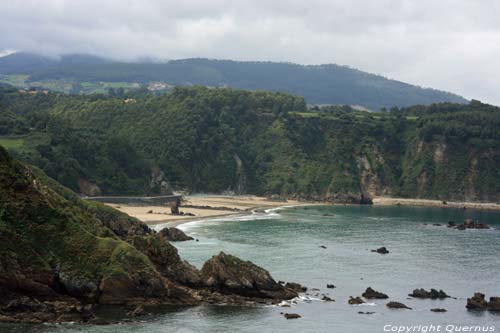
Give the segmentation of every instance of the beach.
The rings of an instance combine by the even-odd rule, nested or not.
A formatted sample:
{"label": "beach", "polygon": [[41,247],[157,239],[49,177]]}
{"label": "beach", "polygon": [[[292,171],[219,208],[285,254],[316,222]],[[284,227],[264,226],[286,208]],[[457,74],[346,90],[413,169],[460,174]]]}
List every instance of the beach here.
{"label": "beach", "polygon": [[115,204],[106,204],[142,221],[150,225],[154,225],[167,223],[171,226],[176,226],[183,223],[199,219],[242,214],[257,209],[266,209],[279,207],[289,205],[310,205],[313,203],[301,202],[295,200],[279,201],[268,199],[269,198],[250,195],[234,196],[210,195],[195,195],[184,197],[179,210],[185,215],[172,215],[169,206],[146,206]]}

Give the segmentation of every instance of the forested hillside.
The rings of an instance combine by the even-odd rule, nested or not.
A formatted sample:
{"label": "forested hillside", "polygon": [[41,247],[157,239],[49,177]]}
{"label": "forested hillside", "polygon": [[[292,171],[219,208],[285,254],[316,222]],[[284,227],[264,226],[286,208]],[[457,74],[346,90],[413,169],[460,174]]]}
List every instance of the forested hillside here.
{"label": "forested hillside", "polygon": [[177,60],[161,63],[129,63],[112,61],[86,55],[66,55],[59,60],[23,53],[16,53],[0,58],[0,81],[24,87],[32,86],[73,93],[82,93],[105,92],[118,89],[127,91],[147,87],[150,91],[167,90],[174,86],[183,86],[200,85],[216,87],[228,87],[251,90],[263,90],[285,92],[304,96],[307,104],[336,104],[359,105],[377,111],[382,107],[405,106],[443,102],[466,103],[465,99],[457,95],[437,90],[423,88],[343,66],[332,64],[308,66],[288,63],[262,62],[249,62],[203,59],[189,59]]}
{"label": "forested hillside", "polygon": [[500,109],[474,101],[467,105],[447,103],[398,109],[377,113],[355,111],[349,107],[307,108],[303,98],[281,93],[255,92],[217,88],[175,88],[171,93],[155,96],[131,96],[127,99],[101,95],[73,96],[50,93],[21,93],[14,89],[4,88],[0,92],[0,143],[21,159],[38,166],[50,176],[76,191],[88,194],[155,194],[173,189],[206,192],[230,191],[265,195],[278,194],[285,196],[321,200],[354,201],[362,194],[482,201],[499,201],[500,195]]}

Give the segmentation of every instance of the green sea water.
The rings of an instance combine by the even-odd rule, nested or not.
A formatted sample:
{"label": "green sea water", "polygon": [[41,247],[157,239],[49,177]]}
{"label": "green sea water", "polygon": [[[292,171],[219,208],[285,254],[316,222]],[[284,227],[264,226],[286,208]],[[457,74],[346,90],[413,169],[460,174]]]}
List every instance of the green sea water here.
{"label": "green sea water", "polygon": [[[166,307],[157,313],[146,316],[139,322],[102,326],[72,324],[56,325],[1,325],[0,332],[131,332],[135,333],[156,332],[384,332],[400,325],[408,326],[421,325],[419,332],[427,325],[441,326],[440,332],[463,332],[465,327],[500,332],[500,313],[466,311],[466,299],[479,290],[488,296],[500,296],[500,229],[500,213],[496,212],[437,208],[423,208],[368,206],[310,206],[278,209],[260,213],[187,223],[180,227],[200,241],[175,243],[182,257],[198,267],[207,259],[221,251],[236,255],[268,269],[276,280],[292,281],[307,285],[311,291],[287,307],[272,306],[244,307],[205,305],[193,307]],[[385,307],[386,300],[355,306],[347,304],[348,296],[360,296],[368,286],[389,295],[389,301],[400,301],[413,310],[392,310]],[[426,300],[412,299],[407,296],[414,288],[442,289],[455,298],[443,300]],[[494,228],[487,230],[455,230],[444,226],[450,219],[460,224],[466,218],[480,219]],[[287,321],[280,312],[299,313],[303,318]],[[385,255],[376,254],[369,250],[386,246],[391,253]],[[434,313],[429,310],[436,307],[448,309],[447,313]],[[327,302],[319,300],[324,293],[337,301]],[[328,283],[335,284],[335,289],[325,288]],[[369,315],[357,312],[374,312]]]}

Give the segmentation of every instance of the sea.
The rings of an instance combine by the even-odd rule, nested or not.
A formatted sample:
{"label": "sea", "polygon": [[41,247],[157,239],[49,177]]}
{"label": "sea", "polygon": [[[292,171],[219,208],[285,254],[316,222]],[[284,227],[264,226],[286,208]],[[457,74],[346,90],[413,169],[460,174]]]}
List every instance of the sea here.
{"label": "sea", "polygon": [[[450,208],[433,208],[397,206],[292,206],[252,212],[247,214],[189,222],[178,226],[199,241],[175,242],[181,256],[200,269],[206,260],[222,251],[252,262],[268,270],[276,280],[297,282],[308,287],[308,292],[289,302],[271,306],[231,306],[225,305],[169,306],[158,309],[136,321],[109,325],[66,324],[21,325],[17,324],[0,324],[0,333],[27,332],[88,333],[102,332],[115,333],[194,332],[455,332],[500,332],[500,313],[470,311],[465,308],[467,299],[477,291],[489,296],[500,296],[500,212]],[[361,305],[348,305],[349,296],[360,296],[368,286],[388,295],[389,300],[371,300]],[[415,299],[408,296],[415,288],[442,289],[452,297],[442,300]],[[446,226],[450,220],[461,224],[466,218],[477,219],[492,227],[485,230],[457,230]],[[388,309],[385,304],[389,301],[401,302],[411,308],[404,310]],[[283,313],[298,313],[302,318],[286,320]],[[370,251],[383,246],[389,250],[389,254],[380,254]],[[431,312],[431,308],[444,308],[448,312],[441,313]],[[321,300],[324,294],[336,301],[330,302]],[[108,315],[112,317],[114,312],[108,309]],[[327,284],[333,284],[335,288],[327,288]]]}

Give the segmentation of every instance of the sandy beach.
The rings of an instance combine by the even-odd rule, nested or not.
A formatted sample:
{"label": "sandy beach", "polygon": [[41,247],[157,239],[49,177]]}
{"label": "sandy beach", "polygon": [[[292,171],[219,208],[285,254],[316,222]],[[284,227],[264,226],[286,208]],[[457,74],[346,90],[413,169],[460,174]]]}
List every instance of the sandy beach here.
{"label": "sandy beach", "polygon": [[193,214],[191,215],[171,215],[170,207],[166,206],[141,206],[117,204],[106,204],[131,216],[135,217],[149,225],[153,225],[167,223],[172,226],[175,226],[186,222],[204,218],[243,214],[254,209],[265,209],[278,207],[288,205],[307,205],[312,204],[293,200],[283,201],[275,201],[262,197],[249,195],[241,196],[220,196],[212,195],[202,196],[195,195],[193,196],[185,196],[180,208],[180,211],[185,214]]}

